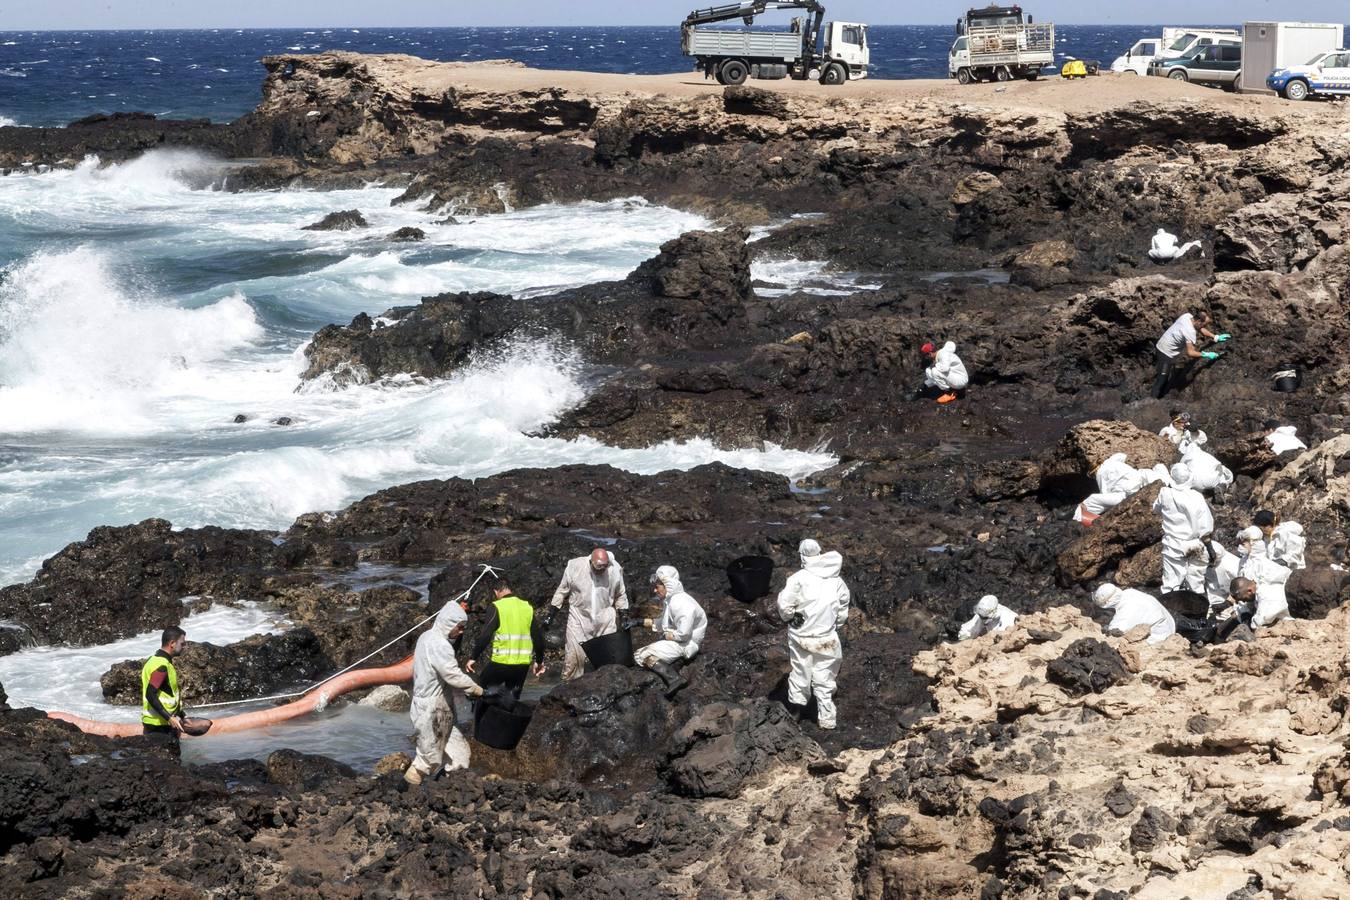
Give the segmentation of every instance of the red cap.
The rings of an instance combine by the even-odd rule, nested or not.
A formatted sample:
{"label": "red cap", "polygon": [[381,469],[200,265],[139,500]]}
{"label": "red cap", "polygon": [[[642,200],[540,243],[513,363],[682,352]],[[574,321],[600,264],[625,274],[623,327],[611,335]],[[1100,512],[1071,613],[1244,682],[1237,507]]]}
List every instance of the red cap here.
{"label": "red cap", "polygon": [[936,349],[935,345],[931,342],[925,342],[920,349],[923,354],[931,354],[935,353]]}

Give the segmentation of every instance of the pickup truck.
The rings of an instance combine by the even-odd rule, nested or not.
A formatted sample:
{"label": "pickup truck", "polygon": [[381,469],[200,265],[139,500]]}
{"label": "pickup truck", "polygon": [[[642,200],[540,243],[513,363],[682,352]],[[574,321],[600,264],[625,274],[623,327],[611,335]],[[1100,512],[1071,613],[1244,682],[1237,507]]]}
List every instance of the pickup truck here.
{"label": "pickup truck", "polygon": [[1241,71],[1242,47],[1223,44],[1216,44],[1204,47],[1191,56],[1177,59],[1155,59],[1148,65],[1148,75],[1217,86],[1235,90]]}
{"label": "pickup truck", "polygon": [[1305,65],[1280,68],[1270,73],[1266,80],[1267,87],[1288,99],[1299,101],[1315,96],[1350,96],[1350,51],[1342,49],[1327,53],[1320,53]]}

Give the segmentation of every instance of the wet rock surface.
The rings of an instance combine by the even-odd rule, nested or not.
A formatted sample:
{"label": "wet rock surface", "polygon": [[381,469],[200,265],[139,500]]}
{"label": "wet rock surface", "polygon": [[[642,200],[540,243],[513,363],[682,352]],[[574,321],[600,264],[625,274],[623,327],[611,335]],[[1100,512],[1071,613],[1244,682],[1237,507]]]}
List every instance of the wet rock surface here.
{"label": "wet rock surface", "polygon": [[[188,704],[248,699],[303,685],[323,677],[335,668],[313,631],[303,627],[277,635],[259,635],[225,646],[190,641],[174,663],[179,673],[183,701]],[[139,705],[142,658],[115,664],[100,680],[104,700],[115,704]]]}
{"label": "wet rock surface", "polygon": [[368,227],[368,222],[359,210],[352,209],[329,213],[316,223],[306,226],[301,230],[312,231],[344,231]]}

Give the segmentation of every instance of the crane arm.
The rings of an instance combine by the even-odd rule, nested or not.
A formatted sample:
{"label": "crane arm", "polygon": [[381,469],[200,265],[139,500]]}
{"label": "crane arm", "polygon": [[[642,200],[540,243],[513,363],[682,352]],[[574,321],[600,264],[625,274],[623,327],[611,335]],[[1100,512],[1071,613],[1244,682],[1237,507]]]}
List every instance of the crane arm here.
{"label": "crane arm", "polygon": [[816,14],[818,19],[824,15],[824,6],[815,0],[744,0],[744,2],[726,4],[692,11],[682,23],[685,28],[741,18],[747,26],[752,24],[755,17],[769,10],[797,9]]}

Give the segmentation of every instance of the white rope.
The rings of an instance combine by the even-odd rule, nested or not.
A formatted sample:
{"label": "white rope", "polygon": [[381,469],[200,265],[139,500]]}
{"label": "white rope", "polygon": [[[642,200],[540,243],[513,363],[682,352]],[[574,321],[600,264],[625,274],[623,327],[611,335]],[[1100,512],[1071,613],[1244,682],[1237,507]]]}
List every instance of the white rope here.
{"label": "white rope", "polygon": [[[257,698],[190,705],[193,710],[225,707],[299,698],[305,696],[324,685],[374,657],[435,619],[441,610],[436,611],[401,634],[369,654],[330,676],[299,691]],[[449,602],[456,603],[468,597],[484,576],[491,573],[494,578],[498,577],[498,570],[485,564],[480,564],[482,570],[479,575],[468,588]],[[325,701],[321,706],[327,706]]]}

